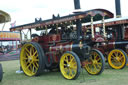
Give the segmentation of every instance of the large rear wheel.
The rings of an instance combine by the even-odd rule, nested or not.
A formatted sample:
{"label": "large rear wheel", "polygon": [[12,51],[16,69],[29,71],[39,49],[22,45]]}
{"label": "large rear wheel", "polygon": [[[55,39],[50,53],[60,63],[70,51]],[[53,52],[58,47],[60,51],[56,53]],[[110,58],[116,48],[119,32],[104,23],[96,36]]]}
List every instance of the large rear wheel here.
{"label": "large rear wheel", "polygon": [[108,56],[108,62],[110,66],[111,67],[115,69],[121,69],[125,67],[127,62],[127,56],[125,52],[123,50],[119,49],[115,49],[111,51]]}
{"label": "large rear wheel", "polygon": [[0,65],[0,82],[2,81],[3,75],[3,71],[1,63]]}
{"label": "large rear wheel", "polygon": [[78,56],[73,52],[67,51],[69,52],[65,52],[61,57],[60,62],[60,70],[62,74],[64,77],[64,78],[69,79],[75,79],[79,76],[81,67],[80,62],[80,60]]}
{"label": "large rear wheel", "polygon": [[21,50],[20,55],[20,61],[23,72],[28,76],[36,76],[40,74],[44,68],[45,66],[45,64],[43,60],[43,57],[39,48],[41,48],[38,46],[41,46],[37,43],[35,42],[32,42],[28,43],[24,44],[24,45]]}
{"label": "large rear wheel", "polygon": [[94,75],[98,75],[102,73],[104,69],[105,65],[105,59],[102,53],[99,51],[95,49],[93,49],[90,54],[89,60],[88,58],[87,61],[88,62],[84,67],[89,74]]}

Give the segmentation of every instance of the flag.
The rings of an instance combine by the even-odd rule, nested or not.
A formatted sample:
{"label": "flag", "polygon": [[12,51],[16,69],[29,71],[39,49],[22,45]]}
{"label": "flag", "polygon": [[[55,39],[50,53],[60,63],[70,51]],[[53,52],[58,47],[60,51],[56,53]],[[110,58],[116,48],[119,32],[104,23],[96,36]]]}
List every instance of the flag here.
{"label": "flag", "polygon": [[11,27],[15,27],[16,25],[16,21],[15,21],[9,25],[11,25]]}

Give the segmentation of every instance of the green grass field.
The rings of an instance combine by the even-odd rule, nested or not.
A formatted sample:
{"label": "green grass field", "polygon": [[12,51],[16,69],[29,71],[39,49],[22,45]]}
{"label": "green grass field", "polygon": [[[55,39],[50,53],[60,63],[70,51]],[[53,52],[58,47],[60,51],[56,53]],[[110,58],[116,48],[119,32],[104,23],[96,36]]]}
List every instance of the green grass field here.
{"label": "green grass field", "polygon": [[121,70],[117,70],[109,68],[107,64],[106,67],[107,67],[101,75],[94,76],[90,75],[84,70],[82,70],[80,76],[79,75],[78,79],[74,80],[68,80],[64,79],[60,72],[50,72],[44,73],[40,76],[36,77],[30,77],[26,76],[23,74],[16,74],[16,70],[19,70],[19,62],[18,60],[15,60],[11,61],[5,61],[1,62],[3,67],[4,73],[3,79],[1,83],[0,84],[1,85],[128,85],[128,67],[125,67],[125,68]]}

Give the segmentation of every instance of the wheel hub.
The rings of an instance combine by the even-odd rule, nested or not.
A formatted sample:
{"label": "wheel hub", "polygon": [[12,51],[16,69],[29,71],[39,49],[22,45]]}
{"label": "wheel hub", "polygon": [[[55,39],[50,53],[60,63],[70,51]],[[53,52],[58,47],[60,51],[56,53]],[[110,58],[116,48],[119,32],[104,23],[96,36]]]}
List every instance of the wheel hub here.
{"label": "wheel hub", "polygon": [[70,64],[67,64],[67,67],[70,67]]}
{"label": "wheel hub", "polygon": [[118,57],[115,58],[117,59],[115,60],[120,61],[120,58]]}
{"label": "wheel hub", "polygon": [[32,59],[30,56],[28,59],[29,62],[33,60]]}
{"label": "wheel hub", "polygon": [[97,61],[95,60],[94,59],[93,64],[97,64]]}

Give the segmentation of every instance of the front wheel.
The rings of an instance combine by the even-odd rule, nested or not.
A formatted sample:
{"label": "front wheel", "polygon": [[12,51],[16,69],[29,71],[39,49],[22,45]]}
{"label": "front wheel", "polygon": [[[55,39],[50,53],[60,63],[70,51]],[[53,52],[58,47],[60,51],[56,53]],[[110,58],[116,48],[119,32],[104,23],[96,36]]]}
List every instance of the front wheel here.
{"label": "front wheel", "polygon": [[89,63],[85,64],[85,66],[84,67],[89,74],[94,75],[98,75],[102,73],[104,69],[105,65],[105,59],[102,53],[99,51],[95,49],[93,49],[90,54],[90,55],[89,59],[85,60]]}
{"label": "front wheel", "polygon": [[81,67],[80,62],[80,60],[78,56],[73,52],[67,51],[69,52],[65,52],[61,57],[60,62],[60,68],[61,74],[65,77],[63,78],[70,79],[75,79],[79,76]]}
{"label": "front wheel", "polygon": [[127,62],[127,56],[125,52],[123,50],[119,49],[115,49],[111,51],[108,56],[108,62],[110,66],[111,67],[115,69],[121,69],[125,67]]}

